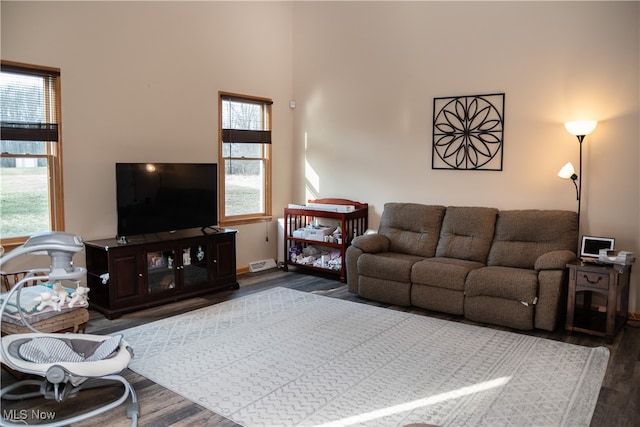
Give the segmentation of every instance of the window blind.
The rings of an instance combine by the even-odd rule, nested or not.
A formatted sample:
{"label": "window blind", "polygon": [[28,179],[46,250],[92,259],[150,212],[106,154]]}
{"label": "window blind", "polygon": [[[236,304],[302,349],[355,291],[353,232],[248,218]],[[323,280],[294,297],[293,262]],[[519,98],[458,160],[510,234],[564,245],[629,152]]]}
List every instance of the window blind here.
{"label": "window blind", "polygon": [[54,70],[40,70],[2,63],[0,70],[0,139],[11,141],[59,141],[59,127],[57,121],[57,112],[55,106],[57,105],[55,85],[60,73]]}
{"label": "window blind", "polygon": [[222,129],[222,138],[223,142],[228,143],[262,143],[271,144],[271,131],[246,130],[234,129]]}
{"label": "window blind", "polygon": [[238,143],[245,144],[249,143],[268,144],[272,142],[270,129],[268,129],[268,118],[269,110],[268,106],[272,105],[272,101],[251,99],[235,96],[227,96],[222,96],[223,105],[226,105],[226,110],[223,115],[222,141],[225,143]]}

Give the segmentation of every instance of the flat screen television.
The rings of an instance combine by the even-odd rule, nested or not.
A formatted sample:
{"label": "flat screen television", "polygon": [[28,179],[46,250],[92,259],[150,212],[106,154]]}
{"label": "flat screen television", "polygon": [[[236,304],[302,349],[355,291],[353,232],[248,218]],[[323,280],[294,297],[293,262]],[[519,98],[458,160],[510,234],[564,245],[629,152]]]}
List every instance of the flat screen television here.
{"label": "flat screen television", "polygon": [[116,163],[117,228],[118,238],[149,233],[166,232],[199,227],[215,227],[218,222],[217,199],[217,164],[213,163]]}

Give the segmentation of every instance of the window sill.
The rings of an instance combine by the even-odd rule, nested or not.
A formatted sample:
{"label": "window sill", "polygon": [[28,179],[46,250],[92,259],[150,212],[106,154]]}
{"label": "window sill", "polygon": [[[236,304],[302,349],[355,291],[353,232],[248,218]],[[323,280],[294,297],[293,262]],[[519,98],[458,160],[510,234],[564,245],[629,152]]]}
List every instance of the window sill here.
{"label": "window sill", "polygon": [[273,216],[269,215],[270,216],[245,217],[234,219],[227,219],[223,221],[220,221],[219,225],[222,227],[231,227],[239,225],[250,224],[265,222],[269,222],[273,220]]}

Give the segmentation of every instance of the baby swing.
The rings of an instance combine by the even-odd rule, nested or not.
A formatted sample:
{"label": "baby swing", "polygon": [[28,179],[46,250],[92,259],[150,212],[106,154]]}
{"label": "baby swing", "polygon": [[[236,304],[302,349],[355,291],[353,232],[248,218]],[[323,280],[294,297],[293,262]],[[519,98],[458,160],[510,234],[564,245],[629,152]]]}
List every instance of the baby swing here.
{"label": "baby swing", "polygon": [[[21,321],[33,332],[8,335],[1,338],[0,353],[0,362],[20,373],[41,376],[42,380],[24,380],[0,389],[0,399],[17,400],[35,397],[42,397],[60,402],[76,396],[80,390],[120,382],[124,387],[124,392],[118,400],[81,414],[39,426],[64,426],[87,419],[119,406],[131,396],[131,402],[127,408],[127,415],[132,421],[132,426],[136,426],[139,415],[139,407],[134,389],[128,381],[118,374],[127,367],[132,357],[132,351],[121,335],[107,336],[84,334],[41,333],[30,325],[19,309]],[[14,295],[15,307],[20,307],[20,290],[28,281],[47,280],[58,283],[62,281],[78,281],[86,275],[86,269],[73,266],[72,256],[83,249],[82,238],[73,234],[58,232],[48,232],[30,237],[27,242],[5,255],[0,254],[0,272],[7,261],[23,254],[49,255],[52,263],[48,269],[33,269],[21,280],[17,282],[3,300],[0,310],[1,316]],[[6,419],[7,414],[11,419],[12,411],[2,411],[0,426],[19,426],[25,424],[24,420]],[[39,386],[39,391],[20,394],[9,393],[24,386]]]}

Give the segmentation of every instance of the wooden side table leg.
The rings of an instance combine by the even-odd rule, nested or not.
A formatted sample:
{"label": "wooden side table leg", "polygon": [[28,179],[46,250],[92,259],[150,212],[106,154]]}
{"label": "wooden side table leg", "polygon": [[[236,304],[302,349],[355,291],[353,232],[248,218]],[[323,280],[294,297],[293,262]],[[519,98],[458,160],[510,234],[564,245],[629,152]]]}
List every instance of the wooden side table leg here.
{"label": "wooden side table leg", "polygon": [[615,272],[610,273],[610,277],[608,293],[607,297],[606,318],[606,327],[605,338],[608,343],[612,343],[615,335],[615,329],[616,311],[617,299],[618,277],[619,275]]}
{"label": "wooden side table leg", "polygon": [[567,299],[567,312],[565,324],[565,329],[568,334],[572,334],[573,330],[574,319],[575,311],[575,302],[576,274],[575,269],[571,268],[570,271],[570,275],[568,288]]}
{"label": "wooden side table leg", "polygon": [[630,282],[630,275],[631,269],[629,268],[624,274],[622,278],[622,282],[620,285],[621,292],[620,293],[620,313],[625,323],[628,319],[629,292]]}

